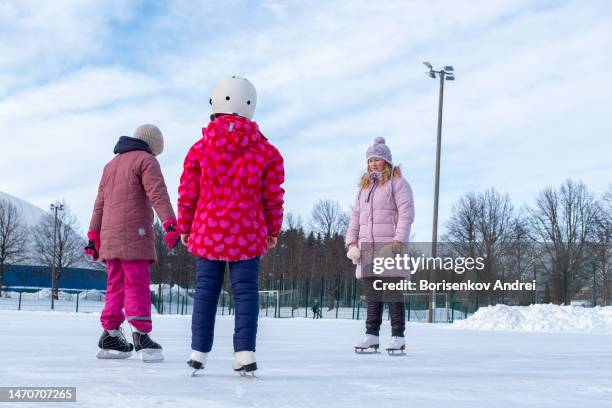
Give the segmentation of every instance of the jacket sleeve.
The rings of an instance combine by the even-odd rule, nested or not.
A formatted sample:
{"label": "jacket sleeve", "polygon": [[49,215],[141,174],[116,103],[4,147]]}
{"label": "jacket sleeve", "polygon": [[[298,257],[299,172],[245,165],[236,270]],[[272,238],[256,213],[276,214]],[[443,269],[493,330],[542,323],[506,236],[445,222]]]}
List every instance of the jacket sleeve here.
{"label": "jacket sleeve", "polygon": [[178,229],[180,234],[190,234],[200,189],[200,177],[201,171],[199,161],[196,156],[195,145],[189,151],[184,161],[184,166],[178,190]]}
{"label": "jacket sleeve", "polygon": [[414,208],[413,193],[411,187],[407,181],[403,178],[398,177],[394,186],[395,201],[398,212],[398,217],[394,240],[406,243],[409,239],[412,224],[414,220],[415,212]]}
{"label": "jacket sleeve", "polygon": [[93,211],[89,227],[89,231],[94,231],[99,232],[101,229],[102,217],[103,213],[104,201],[104,176],[102,176],[99,184],[98,191],[94,205]]}
{"label": "jacket sleeve", "polygon": [[283,159],[279,152],[274,148],[272,152],[272,156],[270,161],[264,170],[263,174],[262,191],[262,201],[267,228],[267,235],[277,237],[280,233],[282,225],[283,219],[284,190],[281,186],[285,180]]}
{"label": "jacket sleeve", "polygon": [[148,156],[143,163],[141,175],[141,182],[148,198],[151,202],[155,211],[162,222],[171,219],[175,219],[175,214],[171,204],[162,172],[158,160],[153,156]]}
{"label": "jacket sleeve", "polygon": [[346,241],[347,247],[351,244],[358,244],[359,231],[360,225],[360,193],[358,193],[354,203],[353,210],[347,231]]}

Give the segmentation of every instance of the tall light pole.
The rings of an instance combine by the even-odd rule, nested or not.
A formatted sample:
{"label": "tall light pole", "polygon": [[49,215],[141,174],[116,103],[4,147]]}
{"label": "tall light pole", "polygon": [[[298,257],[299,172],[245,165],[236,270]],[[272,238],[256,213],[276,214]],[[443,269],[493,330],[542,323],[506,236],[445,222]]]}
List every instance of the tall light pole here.
{"label": "tall light pole", "polygon": [[53,252],[51,274],[51,310],[54,310],[54,303],[56,280],[56,273],[57,243],[57,233],[58,215],[58,211],[63,211],[64,207],[62,204],[57,201],[54,203],[50,204],[50,208],[54,213],[54,224],[53,247]]}
{"label": "tall light pole", "polygon": [[[455,80],[454,71],[453,66],[445,66],[443,69],[435,71],[429,62],[422,62],[429,69],[428,76],[434,79],[438,76],[440,80],[438,115],[437,138],[436,153],[435,176],[434,207],[433,212],[432,245],[432,258],[435,258],[437,254],[437,238],[438,216],[439,189],[440,167],[441,142],[442,120],[443,99],[444,85],[445,80]],[[435,318],[436,302],[436,289],[430,291],[428,322],[433,323]],[[430,282],[435,284],[435,261],[434,266],[430,272]]]}

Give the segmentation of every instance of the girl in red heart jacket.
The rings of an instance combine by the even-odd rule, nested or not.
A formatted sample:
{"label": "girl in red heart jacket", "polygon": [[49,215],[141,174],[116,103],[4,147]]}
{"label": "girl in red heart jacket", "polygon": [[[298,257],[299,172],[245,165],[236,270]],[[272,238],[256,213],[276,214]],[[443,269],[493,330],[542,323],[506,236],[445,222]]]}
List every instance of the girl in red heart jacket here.
{"label": "girl in red heart jacket", "polygon": [[216,308],[223,281],[226,263],[229,263],[230,277],[235,306],[234,369],[243,373],[256,370],[255,348],[258,314],[258,279],[259,257],[275,245],[281,229],[283,217],[284,173],[283,159],[278,151],[261,133],[257,124],[251,120],[256,105],[256,92],[254,86],[245,78],[234,76],[220,80],[213,91],[211,102],[213,111],[212,120],[202,132],[203,137],[190,148],[185,160],[179,189],[178,210],[178,227],[183,242],[196,258],[196,288],[192,321],[192,354],[188,364],[196,370],[203,368],[212,346]]}

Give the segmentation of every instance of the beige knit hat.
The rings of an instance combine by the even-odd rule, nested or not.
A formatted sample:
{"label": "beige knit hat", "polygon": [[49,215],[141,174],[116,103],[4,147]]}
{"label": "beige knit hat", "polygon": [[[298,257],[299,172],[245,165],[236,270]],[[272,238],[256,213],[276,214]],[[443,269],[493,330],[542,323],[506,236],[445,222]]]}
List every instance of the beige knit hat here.
{"label": "beige knit hat", "polygon": [[144,141],[150,146],[151,151],[154,156],[161,154],[164,148],[164,142],[162,133],[159,128],[154,125],[150,124],[143,124],[137,128],[134,132],[133,137]]}

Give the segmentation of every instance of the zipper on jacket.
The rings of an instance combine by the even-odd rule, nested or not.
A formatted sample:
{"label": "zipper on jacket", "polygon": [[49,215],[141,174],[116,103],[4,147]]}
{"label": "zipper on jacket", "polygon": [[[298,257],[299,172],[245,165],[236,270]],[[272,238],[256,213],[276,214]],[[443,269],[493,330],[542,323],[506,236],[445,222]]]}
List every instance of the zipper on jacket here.
{"label": "zipper on jacket", "polygon": [[373,228],[374,224],[373,219],[373,200],[372,198],[374,191],[378,185],[378,181],[376,178],[373,182],[373,185],[369,192],[367,197],[366,202],[369,202],[370,206],[370,233],[372,248],[373,253],[374,251],[374,244],[375,242],[373,232]]}
{"label": "zipper on jacket", "polygon": [[369,192],[367,197],[366,202],[370,202],[371,196],[373,192],[377,185],[377,181],[379,180],[374,180],[372,187]]}

